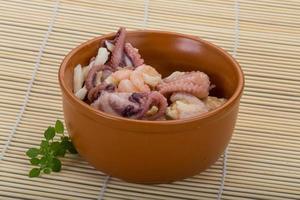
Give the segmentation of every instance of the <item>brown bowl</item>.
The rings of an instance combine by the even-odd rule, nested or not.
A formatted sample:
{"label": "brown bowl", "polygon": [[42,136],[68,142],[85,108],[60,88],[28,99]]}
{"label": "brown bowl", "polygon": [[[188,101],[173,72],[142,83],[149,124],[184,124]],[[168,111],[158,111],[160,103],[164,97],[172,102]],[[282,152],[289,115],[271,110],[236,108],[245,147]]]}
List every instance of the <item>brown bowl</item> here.
{"label": "brown bowl", "polygon": [[72,91],[73,79],[73,68],[79,63],[83,65],[87,64],[90,58],[95,56],[102,39],[112,39],[114,34],[107,35],[95,38],[84,43],[72,50],[64,59],[59,69],[59,80],[63,98],[63,107],[65,120],[68,131],[80,155],[98,170],[129,182],[144,183],[165,183],[185,178],[196,174],[206,169],[216,161],[223,152],[231,139],[238,111],[240,98],[242,94],[244,83],[243,73],[239,65],[230,55],[220,48],[210,43],[196,37],[176,33],[155,31],[133,31],[127,33],[127,41],[131,42],[140,52],[146,63],[153,66],[164,76],[177,70],[184,71],[201,70],[210,76],[211,82],[217,86],[213,91],[213,95],[229,98],[227,102],[222,106],[206,114],[182,120],[156,121],[133,120],[114,116],[97,110],[75,97]]}

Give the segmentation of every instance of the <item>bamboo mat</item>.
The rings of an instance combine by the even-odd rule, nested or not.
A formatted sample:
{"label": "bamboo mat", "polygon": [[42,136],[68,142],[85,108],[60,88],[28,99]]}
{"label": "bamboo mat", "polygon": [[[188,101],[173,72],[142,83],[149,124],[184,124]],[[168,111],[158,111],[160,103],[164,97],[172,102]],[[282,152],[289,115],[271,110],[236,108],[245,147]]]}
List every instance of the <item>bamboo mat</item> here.
{"label": "bamboo mat", "polygon": [[[149,200],[212,199],[300,199],[300,60],[300,1],[296,0],[277,1],[273,0],[252,1],[248,0],[232,1],[214,0],[182,0],[178,1],[166,0],[136,0],[132,1],[118,0],[111,1],[65,0],[58,1],[42,0],[0,0],[0,85],[0,199],[145,199]],[[27,176],[30,166],[24,152],[29,148],[38,145],[44,129],[58,119],[63,119],[60,90],[58,86],[57,73],[60,62],[70,50],[84,41],[96,36],[117,30],[120,25],[130,29],[153,29],[175,31],[199,36],[220,46],[236,57],[245,72],[246,86],[234,135],[226,152],[210,169],[194,177],[174,183],[150,186],[126,183],[96,171],[86,162],[77,156],[68,156],[63,159],[63,169],[60,173],[45,175],[41,178],[29,179]]]}

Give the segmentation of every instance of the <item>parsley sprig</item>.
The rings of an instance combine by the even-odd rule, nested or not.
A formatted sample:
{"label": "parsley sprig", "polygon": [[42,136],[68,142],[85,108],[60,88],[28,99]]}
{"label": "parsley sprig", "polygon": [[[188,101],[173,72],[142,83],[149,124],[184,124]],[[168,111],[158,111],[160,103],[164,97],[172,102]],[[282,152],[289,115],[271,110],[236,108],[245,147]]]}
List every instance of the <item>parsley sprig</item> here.
{"label": "parsley sprig", "polygon": [[[41,142],[39,148],[31,148],[25,153],[30,159],[30,163],[36,167],[31,169],[29,173],[29,177],[38,177],[42,173],[49,174],[53,171],[54,172],[59,172],[61,169],[61,162],[57,157],[64,157],[67,151],[75,155],[77,152],[71,141],[69,137],[64,135],[64,125],[60,120],[56,120],[55,127],[50,126],[45,130],[44,134],[44,138]],[[56,134],[61,135],[59,140],[53,140]]]}

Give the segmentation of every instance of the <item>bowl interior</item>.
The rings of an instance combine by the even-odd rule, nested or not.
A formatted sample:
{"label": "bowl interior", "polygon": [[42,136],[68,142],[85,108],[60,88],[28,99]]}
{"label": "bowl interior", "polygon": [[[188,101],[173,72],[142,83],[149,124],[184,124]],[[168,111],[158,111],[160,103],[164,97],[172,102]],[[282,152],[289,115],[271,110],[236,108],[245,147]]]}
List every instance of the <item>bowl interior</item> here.
{"label": "bowl interior", "polygon": [[[239,69],[233,65],[237,64],[232,58],[219,48],[207,42],[192,36],[186,36],[181,34],[161,32],[139,31],[127,32],[127,41],[131,43],[134,47],[138,48],[140,53],[146,64],[153,66],[165,77],[175,71],[188,71],[199,70],[208,74],[212,84],[217,86],[213,89],[212,89],[210,94],[214,96],[229,98],[233,95],[241,81]],[[111,34],[105,37],[98,37],[83,44],[76,49],[69,59],[64,72],[64,81],[66,84],[67,90],[72,91],[73,85],[73,68],[78,64],[84,66],[88,64],[90,58],[96,55],[97,50],[100,46],[102,39],[110,39],[114,36]]]}

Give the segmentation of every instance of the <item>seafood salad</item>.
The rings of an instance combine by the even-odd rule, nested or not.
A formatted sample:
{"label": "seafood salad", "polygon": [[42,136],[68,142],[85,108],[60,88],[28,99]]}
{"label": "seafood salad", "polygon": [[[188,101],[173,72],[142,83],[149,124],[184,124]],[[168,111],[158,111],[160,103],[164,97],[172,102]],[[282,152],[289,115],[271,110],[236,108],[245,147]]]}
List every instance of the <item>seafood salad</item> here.
{"label": "seafood salad", "polygon": [[203,114],[218,107],[224,103],[227,99],[209,96],[209,90],[215,86],[211,85],[208,75],[200,71],[182,72],[176,71],[164,78],[153,66],[145,64],[138,50],[130,43],[126,42],[126,32],[125,28],[120,28],[116,34],[113,40],[106,40],[102,42],[96,56],[91,58],[87,66],[82,66],[79,64],[74,68],[73,91],[75,96],[89,104],[96,109],[114,115],[133,119],[152,120],[162,120],[183,119]]}

